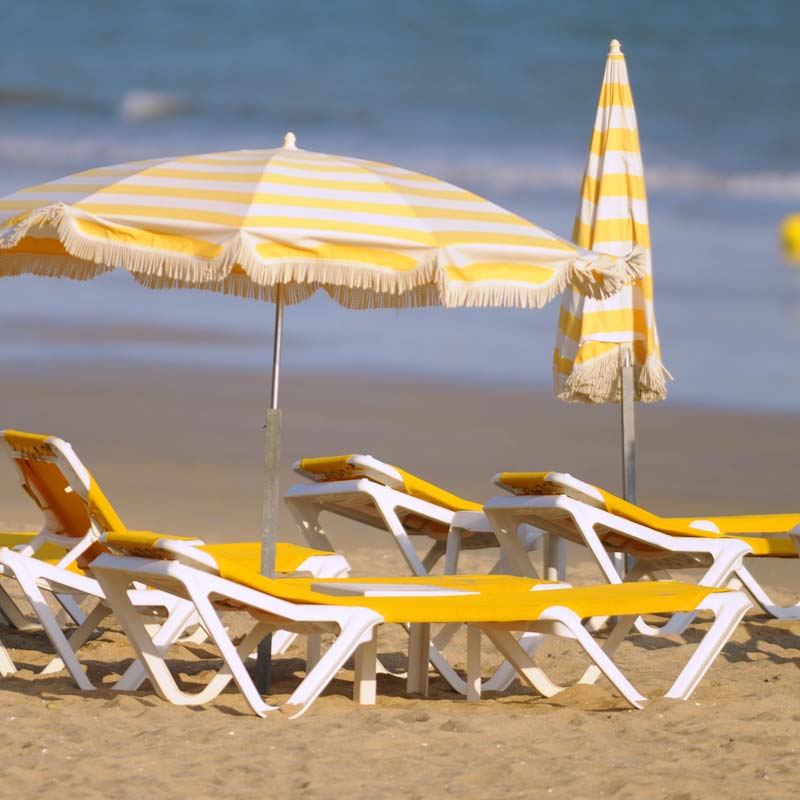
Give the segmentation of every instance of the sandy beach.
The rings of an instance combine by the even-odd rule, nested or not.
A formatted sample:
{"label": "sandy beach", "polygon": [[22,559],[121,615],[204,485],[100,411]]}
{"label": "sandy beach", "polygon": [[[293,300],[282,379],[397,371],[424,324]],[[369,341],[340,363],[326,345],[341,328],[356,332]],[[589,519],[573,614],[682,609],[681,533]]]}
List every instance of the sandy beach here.
{"label": "sandy beach", "polygon": [[[402,678],[380,676],[377,706],[360,709],[349,698],[351,673],[345,670],[302,719],[291,721],[280,712],[263,721],[248,714],[238,693],[231,689],[209,707],[190,709],[169,706],[147,689],[123,697],[108,689],[132,655],[113,621],[88,646],[89,674],[103,688],[90,695],[78,692],[64,673],[38,677],[35,670],[50,658],[43,635],[2,631],[21,671],[0,683],[0,698],[7,736],[7,768],[0,796],[167,797],[244,797],[266,790],[287,798],[370,797],[647,797],[661,798],[795,796],[799,701],[796,686],[800,649],[800,625],[750,614],[689,702],[657,700],[640,712],[630,710],[606,682],[571,689],[547,701],[516,682],[508,692],[469,706],[433,676],[429,699],[405,696]],[[266,378],[249,373],[107,366],[17,373],[4,378],[3,425],[57,434],[71,441],[130,527],[202,536],[211,541],[256,538],[259,531],[262,425]],[[491,475],[502,469],[561,469],[619,491],[617,409],[566,406],[534,391],[383,379],[375,376],[289,375],[282,386],[285,415],[283,486],[292,483],[291,462],[298,457],[356,451],[371,453],[479,501],[492,496]],[[638,416],[640,500],[655,511],[676,514],[795,510],[797,417],[662,406],[641,408]],[[621,649],[620,662],[646,696],[665,692],[698,637],[692,628],[684,637],[634,638]],[[384,536],[333,523],[331,537],[359,575],[403,572],[399,556]],[[7,530],[36,527],[37,514],[5,465],[0,473],[0,521]],[[174,651],[187,686],[219,663],[210,645],[193,645]],[[572,645],[556,641],[542,657],[557,679],[578,676],[584,661]],[[287,698],[303,660],[297,647],[277,663],[274,690],[278,700]],[[784,601],[797,596],[796,563],[768,576]],[[403,634],[386,626],[379,647],[400,668]],[[596,580],[578,551],[574,582]],[[487,569],[489,554],[464,558],[463,569]],[[483,657],[486,675],[500,660],[488,646]],[[287,516],[283,517],[286,540],[300,541]],[[459,639],[451,655],[463,669],[464,647]]]}

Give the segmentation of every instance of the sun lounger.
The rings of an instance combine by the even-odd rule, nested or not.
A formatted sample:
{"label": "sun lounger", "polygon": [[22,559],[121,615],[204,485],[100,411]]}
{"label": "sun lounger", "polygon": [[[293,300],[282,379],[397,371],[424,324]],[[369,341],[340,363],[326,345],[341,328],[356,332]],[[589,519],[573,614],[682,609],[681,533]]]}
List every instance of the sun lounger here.
{"label": "sun lounger", "polygon": [[[332,513],[390,533],[414,575],[426,576],[441,558],[445,557],[444,574],[456,574],[459,550],[498,547],[493,530],[483,514],[481,504],[462,498],[399,468],[368,455],[353,454],[337,456],[301,459],[294,464],[294,471],[313,482],[293,485],[283,497],[311,547],[333,549],[318,518],[322,512]],[[421,560],[410,540],[410,536],[426,536],[434,543]],[[523,546],[528,550],[536,548],[540,532],[531,529],[524,532]],[[458,533],[453,533],[452,522],[457,513],[459,521]]]}
{"label": "sun lounger", "polygon": [[[483,632],[515,666],[521,678],[547,696],[559,691],[511,635],[511,630],[535,631],[542,639],[549,634],[575,639],[593,663],[580,680],[593,683],[602,673],[633,706],[640,708],[644,700],[611,659],[639,614],[709,611],[716,619],[666,695],[677,699],[689,696],[751,604],[744,594],[672,582],[652,582],[576,589],[508,576],[457,576],[368,579],[270,579],[214,556],[206,549],[142,534],[105,534],[104,541],[117,555],[101,555],[92,567],[159,695],[174,703],[191,705],[211,701],[234,679],[254,713],[265,716],[276,707],[265,702],[258,693],[242,661],[272,627],[338,634],[332,645],[310,670],[286,703],[299,717],[352,656],[355,664],[354,698],[363,704],[375,702],[376,627],[384,623],[407,623],[412,625],[408,690],[426,692],[428,627],[433,623],[468,623],[467,698],[477,700],[480,692],[480,637]],[[177,686],[168,668],[166,647],[153,641],[130,601],[128,588],[135,579],[190,600],[221,654],[225,664],[200,692],[192,695]],[[254,625],[237,646],[233,644],[218,613],[230,611],[248,615]],[[581,622],[596,614],[613,615],[619,620],[601,648]]]}
{"label": "sun lounger", "polygon": [[[45,668],[49,672],[66,666],[78,685],[85,689],[92,688],[74,653],[85,641],[101,619],[109,613],[102,590],[90,573],[90,562],[106,548],[98,540],[105,530],[127,530],[115,510],[69,444],[55,437],[7,430],[3,432],[0,444],[20,474],[22,487],[44,514],[44,526],[40,533],[12,549],[0,548],[0,575],[15,578],[60,657]],[[320,577],[346,574],[350,567],[341,555],[282,543],[277,549],[277,569],[288,573],[306,571]],[[260,544],[254,542],[213,545],[219,555],[257,571],[260,561]],[[55,597],[78,625],[68,641],[57,617],[51,611],[42,590]],[[143,591],[135,595],[136,602],[157,607],[174,602],[173,598]],[[14,664],[0,643],[0,674],[14,672]],[[94,598],[99,602],[86,618],[74,598]],[[294,637],[289,633],[275,637],[273,649],[280,653]],[[120,681],[128,689],[145,675],[134,670]],[[37,554],[53,555],[60,552],[64,555],[57,561],[34,558]],[[177,637],[188,624],[188,619],[182,629],[171,632]]]}
{"label": "sun lounger", "polygon": [[[789,514],[728,517],[666,518],[651,513],[608,492],[565,473],[505,473],[495,476],[495,484],[517,496],[497,496],[487,503],[485,511],[516,574],[530,574],[529,560],[517,545],[513,531],[516,525],[525,523],[538,526],[552,535],[587,545],[608,582],[622,581],[608,553],[623,552],[635,557],[636,565],[625,579],[632,580],[664,570],[690,568],[703,570],[698,583],[708,586],[744,586],[764,611],[780,618],[800,619],[800,605],[781,607],[774,603],[746,567],[744,561],[750,558],[798,558],[798,552],[788,532],[800,524],[800,515]],[[664,632],[679,630],[689,618],[675,618]],[[641,625],[640,630],[653,631]]]}
{"label": "sun lounger", "polygon": [[[353,454],[337,456],[301,459],[294,464],[295,471],[313,482],[293,485],[283,497],[308,544],[313,547],[333,549],[320,521],[320,515],[325,511],[389,533],[393,538],[413,575],[426,576],[445,555],[444,574],[456,574],[460,551],[498,547],[498,542],[480,504],[462,498],[399,468],[368,455]],[[438,631],[431,642],[431,661],[456,692],[465,693],[468,687],[449,664],[442,652],[461,626],[449,625]],[[527,526],[520,534],[523,548],[527,551],[537,548],[541,532]],[[515,677],[509,669],[486,684],[487,690],[502,690]],[[427,538],[433,542],[427,554],[420,559],[411,540],[414,536]],[[509,572],[501,560],[491,572]]]}

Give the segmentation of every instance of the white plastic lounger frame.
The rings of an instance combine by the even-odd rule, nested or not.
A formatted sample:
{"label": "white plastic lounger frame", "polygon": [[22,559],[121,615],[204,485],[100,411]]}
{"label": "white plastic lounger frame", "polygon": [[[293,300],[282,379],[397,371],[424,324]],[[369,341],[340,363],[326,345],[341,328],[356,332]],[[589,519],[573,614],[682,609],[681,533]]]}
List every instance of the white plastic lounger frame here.
{"label": "white plastic lounger frame", "polygon": [[[318,517],[325,511],[389,532],[393,537],[412,574],[420,576],[428,575],[441,558],[445,557],[444,574],[456,574],[460,550],[498,546],[491,526],[480,512],[458,512],[413,496],[405,491],[403,478],[396,468],[369,455],[352,455],[347,462],[367,477],[342,480],[328,480],[294,485],[285,493],[284,498],[309,546],[319,549],[333,549]],[[415,535],[430,535],[425,529],[425,520],[449,530],[446,536],[436,538],[428,553],[420,559],[409,537]],[[526,530],[524,540],[525,549],[532,550],[537,547],[540,531]],[[301,468],[301,460],[292,465],[297,474],[315,479]],[[403,521],[404,516],[416,519],[420,524],[413,528]],[[455,534],[451,526],[456,515],[461,522]]]}
{"label": "white plastic lounger frame", "polygon": [[[566,549],[563,536],[589,544],[586,533],[594,527],[619,531],[627,536],[664,550],[663,557],[656,554],[648,558],[639,558],[637,564],[625,579],[634,580],[659,572],[668,576],[670,569],[696,568],[707,570],[700,580],[703,585],[746,589],[759,607],[775,618],[790,620],[800,619],[800,602],[784,607],[775,602],[747,568],[746,560],[749,556],[758,559],[748,542],[733,535],[704,538],[663,533],[612,514],[616,527],[605,524],[594,512],[610,513],[605,510],[605,500],[595,487],[568,474],[555,472],[550,474],[565,491],[564,497],[569,497],[581,504],[585,511],[582,526],[555,522],[556,512],[546,512],[550,522],[534,522],[540,512],[529,515],[514,512],[516,517],[538,525],[549,532],[548,536],[560,541],[550,549],[565,558]],[[502,496],[490,500],[491,509],[486,515],[495,518],[492,523],[496,533],[502,521],[497,514],[505,505],[507,498]],[[721,533],[713,521],[699,517],[688,527],[714,534]],[[588,536],[594,542],[590,547],[599,564],[598,536]],[[794,539],[800,553],[798,526],[795,530],[788,532]],[[516,498],[523,501],[533,499],[537,495],[523,495]],[[539,508],[545,508],[548,504],[537,504]],[[500,487],[499,475],[494,480]],[[690,558],[691,554],[695,556],[694,564]],[[600,564],[605,575],[608,571]],[[580,536],[573,535],[577,529]],[[727,570],[729,575],[721,577]]]}
{"label": "white plastic lounger frame", "polygon": [[[298,707],[292,718],[302,715],[352,655],[355,663],[354,699],[361,704],[375,703],[376,627],[384,621],[378,613],[365,608],[291,603],[214,575],[215,562],[209,555],[170,541],[162,545],[179,560],[153,560],[127,556],[101,555],[94,563],[95,571],[159,695],[173,703],[188,705],[205,703],[216,697],[234,679],[254,712],[263,717],[277,708],[261,699],[242,660],[271,628],[286,628],[308,633],[339,631],[336,641],[313,666],[286,703]],[[634,707],[640,708],[644,700],[612,660],[611,656],[633,626],[634,616],[621,617],[602,647],[590,635],[575,612],[563,606],[552,606],[532,621],[509,624],[482,623],[468,627],[468,699],[475,702],[480,696],[480,634],[482,630],[514,666],[523,680],[548,697],[562,689],[550,681],[510,633],[514,628],[533,632],[539,644],[547,634],[575,639],[592,661],[580,682],[593,683],[602,673]],[[192,695],[178,688],[166,662],[167,648],[154,641],[131,604],[127,588],[133,579],[188,597],[222,655],[225,664],[202,690]],[[695,610],[712,612],[716,619],[666,695],[670,698],[688,698],[751,604],[744,594],[734,592],[707,596]],[[426,693],[427,679],[425,645],[430,636],[428,624],[412,625],[408,690]],[[237,647],[232,643],[216,609],[246,610],[257,621]]]}
{"label": "white plastic lounger frame", "polygon": [[[92,578],[7,549],[0,550],[0,564],[3,574],[15,578],[58,655],[42,670],[43,674],[55,673],[66,667],[78,687],[86,691],[94,689],[76,654],[101,621],[111,613],[100,585]],[[168,621],[163,624],[154,616],[147,626],[157,632],[157,641],[173,643],[189,625],[197,623],[193,607],[188,603],[167,593],[145,589],[131,589],[129,599],[137,614],[145,613],[146,609],[163,609]],[[64,632],[46,600],[45,593],[75,595],[81,598],[96,598],[98,602],[81,623],[69,636]],[[136,690],[147,677],[140,662],[134,661],[113,687],[119,690]],[[14,673],[16,669],[6,651],[3,660],[3,675]]]}
{"label": "white plastic lounger frame", "polygon": [[[279,707],[263,702],[243,661],[272,630],[286,630],[309,636],[309,642],[322,633],[339,633],[333,644],[321,657],[317,651],[308,660],[308,673],[285,705],[299,707],[292,716],[297,717],[305,711],[359,647],[374,641],[374,629],[383,620],[380,616],[364,608],[296,604],[287,602],[224,579],[207,571],[178,562],[103,555],[94,562],[93,566],[114,610],[157,692],[164,699],[177,705],[199,705],[212,701],[233,679],[253,711],[262,718]],[[127,588],[133,580],[144,580],[149,584],[164,588],[190,600],[204,628],[222,655],[224,665],[201,691],[192,694],[179,688],[166,662],[170,642],[156,640],[147,629],[130,601]],[[228,600],[250,611],[257,620],[238,646],[233,644],[211,598]],[[356,699],[363,703],[375,702],[374,659],[356,654]],[[206,553],[196,551],[183,557],[201,565]]]}
{"label": "white plastic lounger frame", "polygon": [[[719,588],[728,587],[750,549],[745,543],[731,539],[678,537],[658,532],[571,497],[555,495],[496,496],[487,503],[484,510],[494,529],[506,559],[515,574],[532,576],[533,568],[525,552],[519,547],[516,529],[521,524],[535,525],[552,535],[587,545],[608,584],[623,582],[609,553],[597,532],[618,532],[626,537],[662,551],[664,555],[650,563],[648,559],[639,559],[633,570],[626,576],[626,580],[636,580],[654,570],[691,567],[705,570],[698,583],[704,586]],[[637,619],[636,627],[640,632],[652,635],[682,632],[694,617],[694,613],[675,614],[662,628],[655,628]]]}

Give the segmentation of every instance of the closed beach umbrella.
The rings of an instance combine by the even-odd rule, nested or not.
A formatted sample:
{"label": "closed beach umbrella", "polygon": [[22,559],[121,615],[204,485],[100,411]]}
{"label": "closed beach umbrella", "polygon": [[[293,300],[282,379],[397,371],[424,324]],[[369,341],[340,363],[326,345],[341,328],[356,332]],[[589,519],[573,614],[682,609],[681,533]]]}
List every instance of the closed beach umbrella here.
{"label": "closed beach umbrella", "polygon": [[[590,403],[620,403],[623,398],[623,367],[630,365],[633,373],[633,385],[628,398],[632,424],[632,400],[647,402],[665,399],[667,370],[662,366],[653,302],[653,282],[646,192],[635,111],[624,58],[617,39],[610,46],[573,232],[573,240],[581,246],[615,254],[629,253],[635,245],[645,249],[644,275],[632,280],[616,295],[600,299],[587,296],[579,285],[570,286],[562,297],[554,359],[554,388],[557,396],[566,401]],[[631,495],[635,492],[626,479],[626,492]]]}

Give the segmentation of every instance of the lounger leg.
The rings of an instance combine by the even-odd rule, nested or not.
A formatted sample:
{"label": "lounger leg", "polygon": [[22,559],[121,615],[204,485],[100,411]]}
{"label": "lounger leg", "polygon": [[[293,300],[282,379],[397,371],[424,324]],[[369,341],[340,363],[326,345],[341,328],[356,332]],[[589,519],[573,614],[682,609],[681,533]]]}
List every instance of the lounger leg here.
{"label": "lounger leg", "polygon": [[747,611],[752,605],[748,597],[742,591],[708,596],[699,609],[708,610],[715,614],[715,620],[672,686],[665,696],[676,699],[687,699],[691,694],[710,666],[739,624]]}
{"label": "lounger leg", "polygon": [[[149,634],[138,611],[131,601],[128,591],[128,579],[124,575],[97,570],[98,575],[108,600],[142,663],[156,691],[164,699],[177,705],[199,705],[216,697],[233,678],[240,686],[249,684],[249,691],[242,690],[248,703],[259,716],[265,716],[273,707],[262,702],[239,656],[212,607],[209,615],[210,603],[187,585],[187,589],[206,629],[214,642],[223,654],[225,665],[202,691],[192,695],[181,690],[177,685],[164,659],[163,647],[157,646]],[[239,646],[243,653],[248,653],[272,626],[258,623]],[[231,650],[238,661],[238,671],[235,660],[232,666]],[[216,624],[208,624],[211,616],[215,618]]]}
{"label": "lounger leg", "polygon": [[[184,630],[196,620],[195,610],[192,604],[182,600],[179,605],[171,611],[166,619],[152,638],[153,645],[157,652],[163,656],[167,653],[171,645],[177,641]],[[140,658],[136,658],[125,671],[113,687],[117,691],[137,691],[147,678],[147,672]],[[197,626],[205,633],[202,626]],[[180,640],[184,643],[188,640]]]}
{"label": "lounger leg", "polygon": [[795,620],[800,619],[800,603],[790,606],[783,607],[775,604],[746,567],[742,565],[735,570],[735,575],[760,607],[766,612],[777,619],[790,620]]}
{"label": "lounger leg", "polygon": [[509,574],[533,578],[539,577],[517,533],[517,526],[498,527],[492,515],[487,513],[494,529],[501,549],[501,559]]}
{"label": "lounger leg", "polygon": [[[462,623],[450,623],[443,626],[431,642],[429,658],[432,665],[448,683],[453,690],[461,694],[466,694],[468,689],[467,683],[460,678],[441,652],[447,645],[462,626]],[[482,691],[504,691],[515,678],[517,671],[513,665],[506,661],[495,671],[493,676],[483,683]],[[527,632],[522,634],[519,640],[520,644],[528,654],[532,654],[542,642],[539,634]]]}
{"label": "lounger leg", "polygon": [[321,635],[316,633],[307,634],[306,641],[306,673],[314,668],[321,658]]}
{"label": "lounger leg", "polygon": [[567,544],[562,537],[549,533],[545,533],[543,554],[544,562],[544,579],[553,581],[560,580],[565,580],[566,571],[567,549]]}
{"label": "lounger leg", "polygon": [[646,698],[639,693],[583,626],[581,621],[575,613],[565,608],[552,608],[546,610],[539,618],[543,620],[548,619],[560,622],[564,625],[589,657],[601,671],[630,704],[637,708],[641,708]]}
{"label": "lounger leg", "polygon": [[546,636],[542,634],[529,634],[529,638],[525,640],[527,645],[531,647],[530,651],[526,650],[509,631],[484,626],[484,632],[507,661],[526,683],[544,697],[550,697],[566,688],[553,683],[541,668],[536,665],[532,658],[533,653],[545,641]]}
{"label": "lounger leg", "polygon": [[480,700],[481,694],[481,629],[477,626],[471,625],[467,625],[467,689],[466,698],[468,702],[476,702]]}
{"label": "lounger leg", "polygon": [[55,598],[66,613],[78,627],[85,621],[85,615],[76,601],[69,595],[62,593],[54,593]]}
{"label": "lounger leg", "polygon": [[[614,653],[625,639],[636,621],[640,618],[635,615],[628,615],[616,618],[618,621],[606,639],[602,649],[609,658],[613,658]],[[585,684],[594,684],[602,673],[597,664],[593,664],[588,667],[583,676],[579,679],[578,683]]]}
{"label": "lounger leg", "polygon": [[291,497],[284,497],[284,501],[288,507],[309,547],[319,550],[332,552],[335,550],[319,522],[320,511],[314,504],[306,499]]}
{"label": "lounger leg", "polygon": [[[291,715],[292,720],[302,715],[341,669],[349,658],[356,653],[358,647],[366,643],[368,652],[372,651],[372,663],[376,662],[371,643],[376,626],[382,622],[382,618],[373,612],[362,609],[351,609],[338,623],[341,631],[339,635],[314,668],[307,675],[286,703],[287,706],[301,706],[298,710]],[[365,670],[368,668],[365,662]]]}
{"label": "lounger leg", "polygon": [[32,622],[21,612],[19,608],[6,591],[4,587],[0,586],[0,612],[8,621],[10,625],[20,631],[29,631],[38,629],[40,626]]}
{"label": "lounger leg", "polygon": [[[225,662],[225,668],[220,672],[230,672],[249,705],[256,714],[264,716],[277,707],[264,703],[236,649],[231,641],[219,617],[205,592],[186,582],[186,587],[205,628],[218,648]],[[255,638],[252,631],[239,646],[245,654],[250,651],[245,648],[245,642]]]}
{"label": "lounger leg", "polygon": [[61,628],[56,621],[54,616],[36,582],[26,571],[20,563],[13,567],[14,574],[34,610],[46,633],[73,679],[81,690],[90,691],[94,689]]}
{"label": "lounger leg", "polygon": [[[435,639],[429,642],[428,655],[429,662],[451,687],[455,691],[461,694],[466,694],[466,683],[455,671],[440,650],[451,640],[455,632],[461,627],[461,623],[451,623],[443,627]],[[403,625],[407,632],[411,635],[411,626]],[[444,640],[444,644],[439,643]]]}
{"label": "lounger leg", "polygon": [[428,693],[428,681],[429,677],[428,668],[430,644],[430,623],[417,623],[410,626],[409,635],[409,642],[407,690],[411,694],[421,694],[426,697]]}
{"label": "lounger leg", "polygon": [[354,697],[354,702],[361,705],[374,705],[376,701],[376,671],[377,649],[377,630],[373,630],[371,639],[359,645],[355,652]]}
{"label": "lounger leg", "polygon": [[458,564],[460,553],[462,537],[461,531],[456,529],[451,529],[448,534],[446,546],[444,574],[449,575],[455,575],[458,571]]}
{"label": "lounger leg", "polygon": [[377,506],[387,528],[394,537],[396,542],[412,573],[418,576],[426,576],[428,572],[416,552],[406,531],[396,513],[392,510],[386,509],[382,503]]}
{"label": "lounger leg", "polygon": [[[68,640],[71,649],[76,653],[94,631],[99,623],[112,612],[109,608],[98,602],[88,616],[85,617],[83,622],[72,634]],[[40,672],[40,674],[52,674],[61,671],[65,666],[62,658],[56,657],[49,662]]]}
{"label": "lounger leg", "polygon": [[422,566],[428,574],[446,553],[446,545],[444,541],[440,540],[436,540],[424,557],[422,561]]}
{"label": "lounger leg", "polygon": [[[713,560],[712,564],[699,581],[699,585],[711,587],[723,587],[727,585],[733,575],[742,577],[742,571],[748,575],[755,585],[755,582],[744,567],[742,561],[749,549],[743,542],[738,548],[734,542],[727,542],[715,552],[709,552]],[[666,635],[672,633],[681,634],[692,622],[696,616],[696,612],[673,615],[667,623],[659,627],[649,625],[639,618],[636,623],[637,630],[646,635]]]}
{"label": "lounger leg", "polygon": [[[505,660],[498,668],[490,679],[483,684],[483,691],[504,691],[513,681],[517,674],[517,669],[510,661]],[[540,634],[529,632],[525,632],[519,637],[518,642],[520,646],[531,658],[541,644],[544,637]]]}
{"label": "lounger leg", "polygon": [[0,640],[0,676],[5,677],[14,674],[17,670],[5,645]]}

